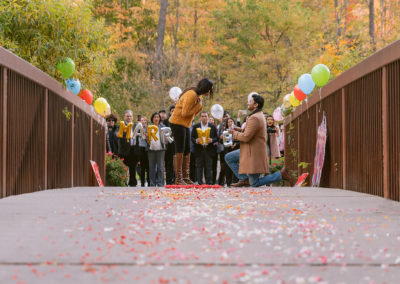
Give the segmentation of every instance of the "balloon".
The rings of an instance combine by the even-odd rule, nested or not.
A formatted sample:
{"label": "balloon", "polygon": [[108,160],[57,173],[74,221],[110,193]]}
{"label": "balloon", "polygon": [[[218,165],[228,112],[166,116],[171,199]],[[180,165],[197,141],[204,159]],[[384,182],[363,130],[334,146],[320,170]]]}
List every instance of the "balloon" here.
{"label": "balloon", "polygon": [[67,58],[62,58],[57,64],[57,69],[60,73],[64,79],[71,77],[75,70],[75,65],[74,61],[70,58],[66,57]]}
{"label": "balloon", "polygon": [[168,143],[172,143],[174,141],[172,137],[172,131],[170,127],[162,127],[160,131],[161,133],[161,138],[163,142],[164,146],[165,145]]}
{"label": "balloon", "polygon": [[66,87],[76,95],[78,95],[80,91],[81,87],[80,81],[76,79],[68,79],[64,82],[66,83]]}
{"label": "balloon", "polygon": [[284,96],[283,101],[283,105],[285,108],[289,108],[291,105],[290,101],[289,100],[290,94],[288,94]]}
{"label": "balloon", "polygon": [[182,94],[182,90],[178,87],[175,86],[170,89],[169,94],[170,98],[174,101],[177,101],[178,100],[180,95]]}
{"label": "balloon", "polygon": [[150,125],[147,127],[148,135],[148,142],[150,145],[152,137],[155,142],[159,140],[158,139],[157,135],[156,135],[159,129],[158,128],[156,125]]}
{"label": "balloon", "polygon": [[111,114],[111,108],[109,104],[107,102],[107,106],[105,111],[104,112],[104,116],[107,116]]}
{"label": "balloon", "polygon": [[315,84],[313,80],[311,75],[307,73],[300,76],[300,77],[298,80],[298,86],[300,87],[301,91],[307,95],[309,95],[313,90],[315,86]]}
{"label": "balloon", "polygon": [[248,96],[248,102],[249,102],[253,95],[259,95],[259,94],[255,92],[251,92]]}
{"label": "balloon", "polygon": [[88,90],[85,89],[83,90],[79,93],[79,97],[83,100],[89,105],[93,104],[92,103],[93,97],[92,93]]}
{"label": "balloon", "polygon": [[222,106],[218,104],[214,104],[211,108],[211,113],[214,118],[221,120],[223,116],[224,110]]}
{"label": "balloon", "polygon": [[102,98],[97,98],[99,99],[96,99],[94,103],[94,107],[96,111],[98,114],[102,114],[104,113],[106,109],[108,104],[106,99]]}
{"label": "balloon", "polygon": [[317,64],[319,65],[314,66],[311,72],[312,79],[318,87],[322,87],[323,86],[329,81],[330,75],[330,71],[328,67],[322,64]]}
{"label": "balloon", "polygon": [[288,108],[284,107],[283,103],[281,106],[281,113],[283,117],[284,117],[290,114],[292,111],[293,110],[291,104]]}
{"label": "balloon", "polygon": [[306,94],[302,92],[299,86],[300,85],[296,85],[294,89],[294,96],[295,96],[297,100],[301,101],[305,99],[306,98]]}
{"label": "balloon", "polygon": [[274,110],[273,115],[273,117],[275,121],[282,121],[284,118],[281,113],[281,109],[282,108],[278,107]]}
{"label": "balloon", "polygon": [[300,105],[300,101],[295,97],[293,93],[292,93],[289,98],[289,100],[292,106],[295,107],[299,106]]}

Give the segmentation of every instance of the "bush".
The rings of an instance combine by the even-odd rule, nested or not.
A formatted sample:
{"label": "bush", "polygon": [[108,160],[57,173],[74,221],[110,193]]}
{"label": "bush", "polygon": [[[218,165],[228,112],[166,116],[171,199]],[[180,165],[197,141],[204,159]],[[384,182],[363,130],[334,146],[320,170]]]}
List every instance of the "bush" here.
{"label": "bush", "polygon": [[125,186],[127,185],[128,177],[128,168],[123,162],[123,160],[114,155],[110,154],[106,154],[106,185],[109,186]]}
{"label": "bush", "polygon": [[0,0],[0,46],[4,47],[48,74],[62,82],[64,81],[56,69],[57,62],[63,57],[69,57],[76,63],[76,71],[73,76],[83,82],[83,88],[94,88],[103,73],[109,69],[109,50],[110,43],[106,27],[103,20],[95,19],[91,11],[91,1],[49,0],[16,0],[12,1]]}

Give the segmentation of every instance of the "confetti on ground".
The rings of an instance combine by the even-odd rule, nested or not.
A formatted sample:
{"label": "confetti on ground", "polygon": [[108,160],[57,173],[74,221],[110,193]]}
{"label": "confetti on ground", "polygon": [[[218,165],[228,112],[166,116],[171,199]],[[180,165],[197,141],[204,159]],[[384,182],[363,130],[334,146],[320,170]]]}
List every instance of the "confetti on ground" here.
{"label": "confetti on ground", "polygon": [[118,282],[169,283],[337,283],[394,283],[400,276],[400,204],[379,198],[352,192],[329,189],[302,188],[222,188],[202,186],[186,188],[82,188],[48,191],[7,198],[0,200],[0,226],[7,229],[0,236],[0,283],[114,283]]}

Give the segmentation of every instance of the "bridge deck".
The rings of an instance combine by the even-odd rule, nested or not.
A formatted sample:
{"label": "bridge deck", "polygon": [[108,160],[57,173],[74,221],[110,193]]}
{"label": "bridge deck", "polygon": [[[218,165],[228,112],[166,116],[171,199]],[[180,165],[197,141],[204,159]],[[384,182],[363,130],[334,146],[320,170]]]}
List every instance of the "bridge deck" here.
{"label": "bridge deck", "polygon": [[380,198],[343,190],[306,188],[264,188],[258,189],[223,189],[189,190],[146,188],[79,188],[45,191],[0,199],[0,283],[138,283],[224,283],[240,282],[249,283],[338,283],[397,283],[400,276],[400,204]]}

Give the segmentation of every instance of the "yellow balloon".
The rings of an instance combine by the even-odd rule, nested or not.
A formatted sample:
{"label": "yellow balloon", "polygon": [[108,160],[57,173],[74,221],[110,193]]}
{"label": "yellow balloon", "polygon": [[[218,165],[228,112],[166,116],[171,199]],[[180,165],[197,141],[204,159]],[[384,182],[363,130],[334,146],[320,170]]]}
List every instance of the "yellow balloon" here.
{"label": "yellow balloon", "polygon": [[288,94],[284,96],[283,100],[283,104],[285,108],[287,108],[291,107],[291,104],[289,100],[290,94]]}
{"label": "yellow balloon", "polygon": [[291,93],[289,97],[289,100],[292,106],[295,107],[299,106],[300,105],[300,101],[295,97],[293,93]]}
{"label": "yellow balloon", "polygon": [[98,98],[94,103],[94,107],[97,113],[101,114],[105,112],[106,109],[108,104],[106,100],[107,99],[102,98]]}

